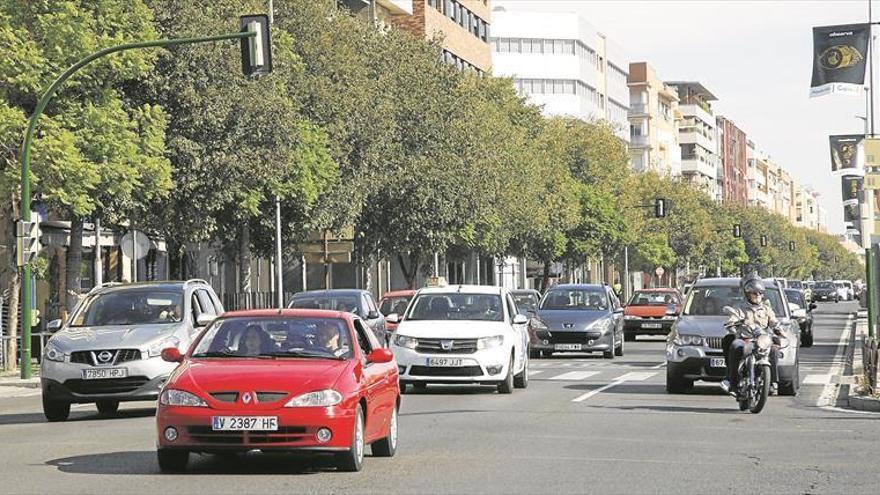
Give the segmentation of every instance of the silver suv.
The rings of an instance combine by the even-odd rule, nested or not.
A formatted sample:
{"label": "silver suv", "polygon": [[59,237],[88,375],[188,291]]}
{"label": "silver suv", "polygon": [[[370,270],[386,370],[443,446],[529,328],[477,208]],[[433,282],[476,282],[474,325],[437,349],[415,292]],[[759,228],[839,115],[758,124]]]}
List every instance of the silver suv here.
{"label": "silver suv", "polygon": [[174,347],[185,353],[199,330],[223,312],[222,304],[209,284],[201,280],[191,280],[184,282],[154,282],[127,284],[106,284],[92,290],[78,304],[65,324],[56,319],[48,324],[48,330],[58,330],[47,343],[43,351],[40,371],[44,414],[49,421],[63,421],[68,419],[71,403],[95,403],[102,414],[114,414],[121,401],[155,400],[164,382],[176,365],[162,360],[161,353],[163,348]]}

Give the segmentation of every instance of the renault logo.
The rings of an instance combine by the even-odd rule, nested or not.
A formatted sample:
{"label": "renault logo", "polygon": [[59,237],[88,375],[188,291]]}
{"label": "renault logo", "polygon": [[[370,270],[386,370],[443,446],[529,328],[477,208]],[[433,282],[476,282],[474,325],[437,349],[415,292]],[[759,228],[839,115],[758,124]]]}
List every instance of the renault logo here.
{"label": "renault logo", "polygon": [[454,341],[452,340],[440,340],[441,348],[446,351],[449,351],[453,349]]}
{"label": "renault logo", "polygon": [[250,392],[245,392],[242,396],[242,402],[246,404],[249,404],[252,400],[253,398]]}
{"label": "renault logo", "polygon": [[110,363],[113,358],[113,353],[107,350],[101,352],[97,355],[97,359],[100,363],[105,364]]}

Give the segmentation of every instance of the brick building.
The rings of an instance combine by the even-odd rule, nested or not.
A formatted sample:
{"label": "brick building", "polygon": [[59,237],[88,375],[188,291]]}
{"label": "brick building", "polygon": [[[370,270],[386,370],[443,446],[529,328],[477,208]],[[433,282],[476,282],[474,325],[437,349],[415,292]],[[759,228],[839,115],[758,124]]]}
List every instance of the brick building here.
{"label": "brick building", "polygon": [[740,129],[730,120],[722,116],[717,116],[717,125],[719,146],[718,146],[721,163],[721,173],[718,178],[722,201],[740,204],[748,204],[748,143],[745,132]]}

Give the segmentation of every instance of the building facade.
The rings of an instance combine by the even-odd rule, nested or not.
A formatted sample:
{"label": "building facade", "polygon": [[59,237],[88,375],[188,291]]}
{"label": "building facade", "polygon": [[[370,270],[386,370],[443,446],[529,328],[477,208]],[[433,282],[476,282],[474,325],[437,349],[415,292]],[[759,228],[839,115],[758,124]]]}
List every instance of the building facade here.
{"label": "building facade", "polygon": [[798,185],[795,189],[794,201],[795,219],[795,225],[820,232],[826,232],[825,228],[824,213],[819,204],[819,193],[808,186],[802,186]]}
{"label": "building facade", "polygon": [[748,200],[748,177],[747,140],[745,132],[738,128],[733,121],[722,116],[716,118],[717,125],[719,157],[721,165],[718,181],[722,201],[739,204],[746,204]]}
{"label": "building facade", "polygon": [[613,126],[618,137],[627,142],[630,138],[628,115],[630,94],[627,84],[629,62],[620,47],[600,33],[580,15],[573,12],[535,11],[517,10],[517,1],[493,1],[491,44],[494,76],[511,77],[518,91],[528,97],[529,101],[542,107],[545,115],[573,117],[587,121],[605,120]]}
{"label": "building facade", "polygon": [[720,200],[720,192],[718,188],[718,181],[720,165],[717,148],[717,123],[711,105],[717,98],[699,82],[691,81],[674,81],[666,83],[677,90],[682,118],[679,128],[679,141],[681,149],[681,157],[682,177],[694,183],[713,199]]}
{"label": "building facade", "polygon": [[678,94],[675,88],[664,83],[657,75],[653,67],[644,61],[629,64],[628,84],[630,91],[630,109],[629,113],[630,133],[629,151],[633,168],[637,171],[654,171],[669,177],[679,177],[682,171],[681,152],[678,136],[681,117]]}
{"label": "building facade", "polygon": [[770,201],[768,193],[768,156],[761,150],[756,148],[752,141],[748,141],[747,146],[747,176],[748,184],[747,195],[748,205],[757,206],[770,210]]}

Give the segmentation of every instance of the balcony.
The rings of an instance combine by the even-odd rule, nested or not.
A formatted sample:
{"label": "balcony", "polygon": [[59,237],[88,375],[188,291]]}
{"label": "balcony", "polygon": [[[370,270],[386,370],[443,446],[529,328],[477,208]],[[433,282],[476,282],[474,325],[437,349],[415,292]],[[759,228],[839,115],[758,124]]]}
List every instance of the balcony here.
{"label": "balcony", "polygon": [[631,103],[628,114],[630,117],[641,116],[648,116],[647,105],[643,103]]}
{"label": "balcony", "polygon": [[637,148],[650,147],[650,141],[649,136],[641,135],[633,135],[630,139],[630,148]]}

